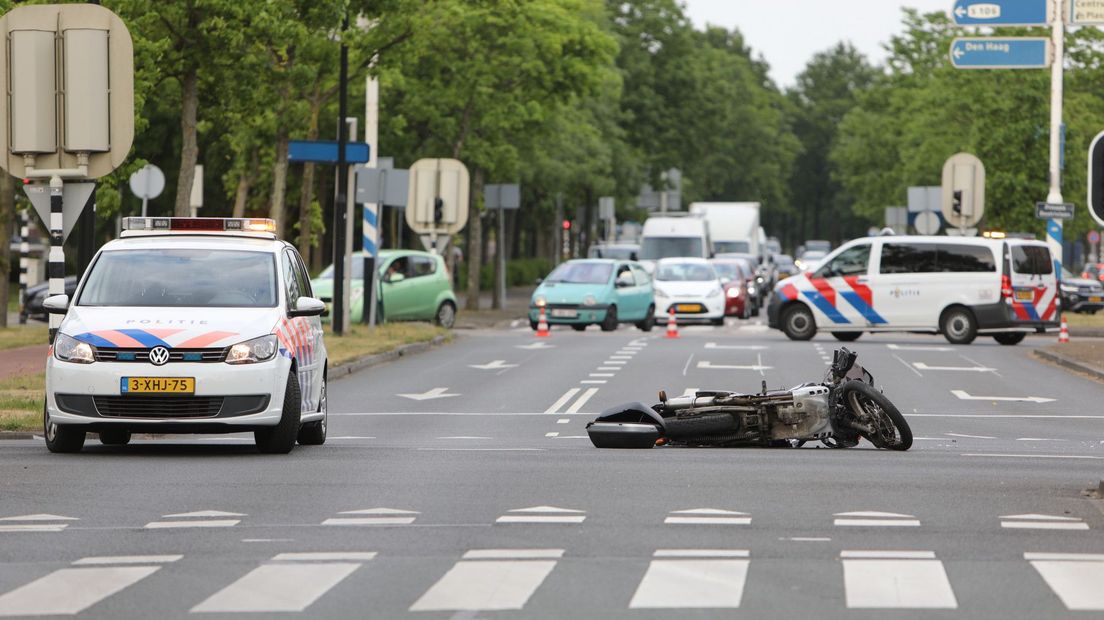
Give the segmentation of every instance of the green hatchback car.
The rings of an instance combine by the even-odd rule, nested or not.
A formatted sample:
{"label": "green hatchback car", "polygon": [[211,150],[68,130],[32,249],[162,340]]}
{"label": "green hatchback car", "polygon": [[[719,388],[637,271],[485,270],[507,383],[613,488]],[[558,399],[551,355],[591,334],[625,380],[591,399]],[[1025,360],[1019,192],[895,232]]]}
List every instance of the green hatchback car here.
{"label": "green hatchback car", "polygon": [[577,331],[584,331],[589,324],[599,324],[603,331],[615,331],[619,323],[632,323],[644,331],[650,331],[655,323],[654,289],[651,277],[641,265],[632,261],[604,259],[580,259],[564,262],[543,280],[532,296],[529,311],[530,327],[537,329],[540,307],[545,307],[547,321],[551,324],[567,324]]}
{"label": "green hatchback car", "polygon": [[[433,321],[446,328],[452,328],[456,319],[457,302],[443,257],[426,252],[411,250],[381,250],[378,257],[377,296],[378,303],[377,314],[379,321]],[[362,320],[364,308],[363,282],[364,252],[354,252],[352,262],[352,285],[350,311],[350,320],[355,323]],[[312,287],[316,296],[326,301],[332,301],[334,265],[330,265],[316,278],[312,280]]]}

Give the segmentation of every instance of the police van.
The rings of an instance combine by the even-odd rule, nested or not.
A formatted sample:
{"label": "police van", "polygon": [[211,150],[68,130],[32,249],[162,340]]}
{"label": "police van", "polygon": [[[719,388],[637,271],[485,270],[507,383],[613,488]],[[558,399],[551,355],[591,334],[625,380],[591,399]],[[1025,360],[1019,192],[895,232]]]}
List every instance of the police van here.
{"label": "police van", "polygon": [[272,219],[177,218],[125,218],[121,238],[105,244],[94,258],[71,300],[65,294],[48,297],[43,304],[50,314],[64,314],[46,365],[46,396],[43,418],[47,448],[53,452],[79,452],[88,432],[94,432],[105,445],[126,445],[134,432],[173,433],[207,433],[252,432],[261,453],[287,453],[297,444],[319,445],[325,441],[327,427],[326,354],[320,317],[326,305],[313,297],[307,270],[295,247],[277,238]]}
{"label": "police van", "polygon": [[809,340],[822,328],[841,341],[854,341],[864,332],[896,331],[942,333],[952,344],[969,344],[980,334],[992,335],[998,343],[1011,346],[1022,341],[1027,333],[1044,331],[1058,326],[1060,299],[1054,261],[1046,244],[1035,240],[907,236],[888,236],[852,240],[827,256],[816,270],[787,278],[777,284],[767,313],[770,327],[782,330],[791,340]]}

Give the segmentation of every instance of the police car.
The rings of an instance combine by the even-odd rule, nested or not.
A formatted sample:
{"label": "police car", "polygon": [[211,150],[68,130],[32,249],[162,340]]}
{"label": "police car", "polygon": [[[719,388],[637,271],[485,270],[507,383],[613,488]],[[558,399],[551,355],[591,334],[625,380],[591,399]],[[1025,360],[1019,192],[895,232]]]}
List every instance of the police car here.
{"label": "police car", "polygon": [[274,221],[262,219],[172,218],[125,218],[121,238],[101,247],[71,300],[65,295],[50,296],[44,304],[50,313],[65,315],[50,351],[46,369],[45,438],[51,452],[77,452],[83,447],[87,431],[98,433],[102,444],[125,445],[133,432],[202,433],[253,432],[260,452],[287,453],[298,443],[310,446],[325,443],[327,422],[326,383],[327,357],[320,318],[326,305],[313,297],[308,273],[295,247],[276,238]]}
{"label": "police car", "polygon": [[1027,333],[1058,327],[1059,294],[1055,263],[1046,244],[1034,240],[905,236],[888,236],[853,240],[828,255],[815,270],[785,279],[776,286],[768,311],[768,323],[794,340],[809,340],[822,328],[844,342],[858,339],[863,332],[898,331],[941,333],[953,344],[969,344],[980,333],[990,335],[1003,346],[1020,343]]}

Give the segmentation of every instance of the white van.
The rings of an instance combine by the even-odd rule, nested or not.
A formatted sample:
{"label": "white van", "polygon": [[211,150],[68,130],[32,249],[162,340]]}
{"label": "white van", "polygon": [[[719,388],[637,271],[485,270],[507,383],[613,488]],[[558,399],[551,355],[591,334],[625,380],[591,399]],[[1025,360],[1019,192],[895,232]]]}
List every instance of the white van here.
{"label": "white van", "polygon": [[664,258],[686,257],[703,258],[712,258],[713,251],[708,222],[704,218],[694,215],[685,216],[662,216],[650,217],[644,222],[638,259],[642,261],[654,261]]}
{"label": "white van", "polygon": [[952,344],[969,344],[979,333],[992,335],[1002,345],[1017,345],[1030,332],[1041,332],[1059,325],[1059,298],[1055,264],[1046,243],[1030,240],[911,236],[888,236],[853,240],[829,254],[814,272],[800,274],[778,282],[768,309],[769,327],[780,329],[792,340],[810,340],[819,329],[826,329],[841,341],[854,341],[864,332],[895,331],[942,333]]}

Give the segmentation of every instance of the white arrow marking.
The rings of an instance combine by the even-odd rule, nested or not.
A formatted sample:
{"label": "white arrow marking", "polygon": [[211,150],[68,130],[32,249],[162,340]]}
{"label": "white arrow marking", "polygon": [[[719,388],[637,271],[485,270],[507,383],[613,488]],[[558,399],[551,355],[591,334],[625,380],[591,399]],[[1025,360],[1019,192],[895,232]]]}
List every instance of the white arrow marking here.
{"label": "white arrow marking", "polygon": [[906,518],[910,519],[916,517],[913,515],[887,512],[871,511],[859,511],[857,512],[853,512],[837,513],[832,516],[841,517],[858,517],[881,518]]}
{"label": "white arrow marking", "polygon": [[961,58],[961,57],[966,54],[961,50],[961,48],[956,46],[953,51],[953,55],[957,58]]}
{"label": "white arrow marking", "polygon": [[695,509],[690,509],[686,510],[672,511],[671,514],[683,514],[706,515],[722,515],[747,516],[748,513],[727,510],[708,508],[699,508]]}
{"label": "white arrow marking", "polygon": [[555,348],[555,345],[550,345],[542,341],[538,341],[527,345],[518,345],[517,348],[527,350],[537,350]]}
{"label": "white arrow marking", "polygon": [[699,361],[696,368],[703,369],[734,370],[745,370],[760,371],[772,369],[774,367],[759,365],[723,365],[713,364],[707,361]]}
{"label": "white arrow marking", "polygon": [[1035,520],[1040,521],[1066,521],[1077,522],[1082,520],[1078,518],[1033,513],[1031,514],[1009,515],[1000,516],[999,519]]}
{"label": "white arrow marking", "polygon": [[416,515],[421,513],[416,511],[386,508],[372,508],[374,509],[352,510],[339,512],[339,514],[350,514],[373,515]]}
{"label": "white arrow marking", "polygon": [[72,521],[79,520],[78,518],[48,514],[41,514],[35,514],[0,518],[0,521]]}
{"label": "white arrow marking", "polygon": [[961,6],[957,6],[959,7],[956,7],[954,12],[957,17],[962,18],[965,14],[966,16],[966,10]]}
{"label": "white arrow marking", "polygon": [[768,347],[757,345],[720,345],[714,342],[710,342],[705,345],[704,349],[714,349],[737,350],[764,350]]}
{"label": "white arrow marking", "polygon": [[963,367],[941,366],[929,366],[925,363],[921,362],[914,362],[913,366],[918,369],[923,370],[953,371],[964,372],[996,372],[995,368],[984,367],[980,366]]}
{"label": "white arrow marking", "polygon": [[516,367],[516,364],[506,364],[504,360],[495,360],[489,363],[480,365],[470,365],[468,367],[485,370],[498,370]]}
{"label": "white arrow marking", "polygon": [[413,400],[420,401],[444,398],[459,396],[461,394],[455,394],[447,393],[449,388],[441,387],[439,388],[434,388],[422,394],[398,394],[396,395]]}
{"label": "white arrow marking", "polygon": [[950,347],[930,346],[908,345],[887,344],[887,348],[893,350],[924,351],[948,352],[955,350]]}
{"label": "white arrow marking", "polygon": [[206,510],[193,512],[163,515],[163,518],[201,518],[224,517],[248,516],[242,513],[228,512],[213,510]]}
{"label": "white arrow marking", "polygon": [[952,390],[951,393],[958,398],[963,400],[982,401],[1013,402],[1030,402],[1038,404],[1051,402],[1055,402],[1056,399],[1037,397],[994,397],[972,396],[963,390]]}
{"label": "white arrow marking", "polygon": [[562,508],[551,506],[538,506],[527,508],[509,510],[510,513],[570,513],[581,514],[586,511]]}

